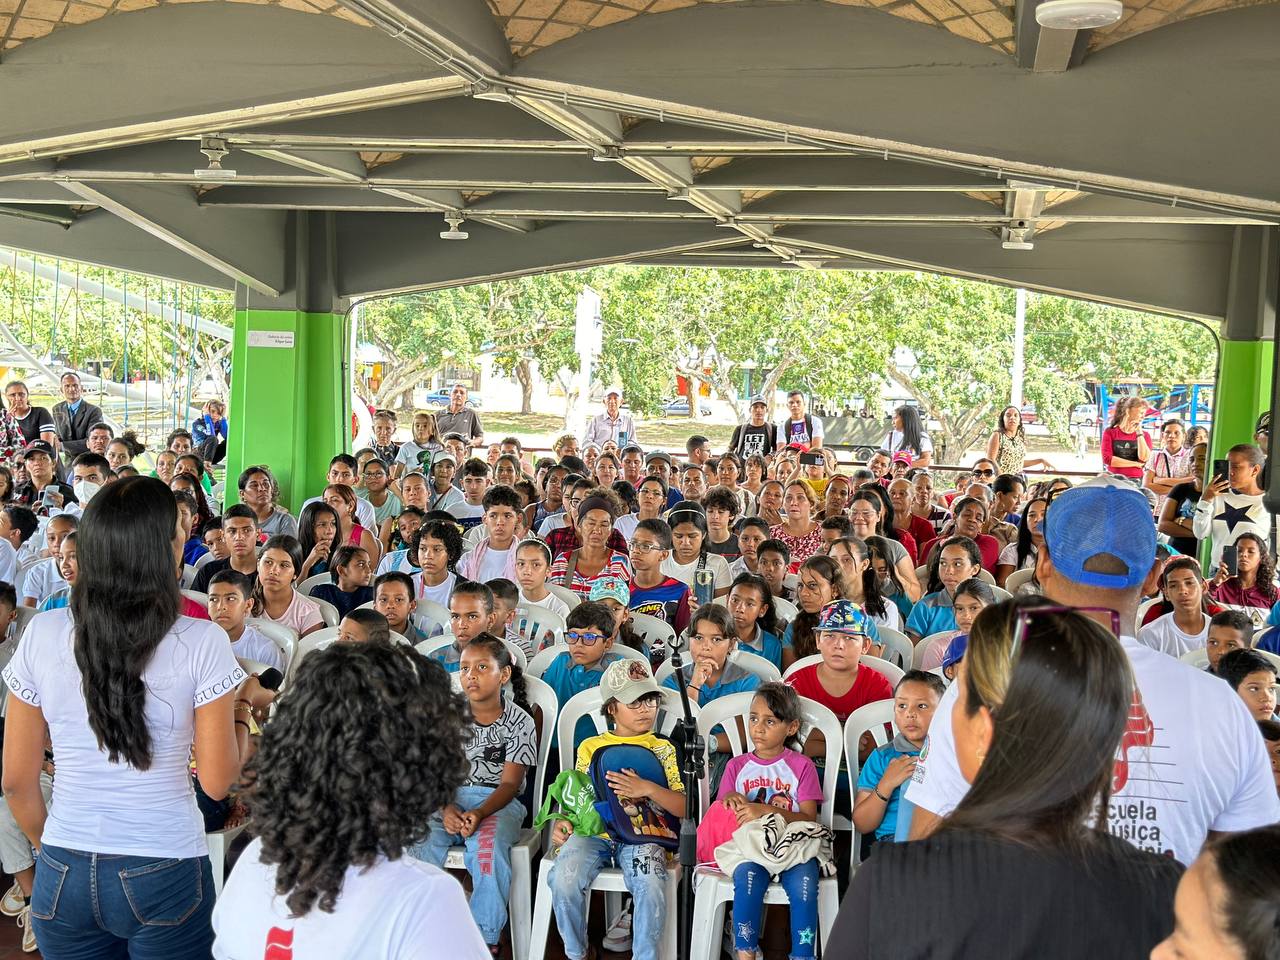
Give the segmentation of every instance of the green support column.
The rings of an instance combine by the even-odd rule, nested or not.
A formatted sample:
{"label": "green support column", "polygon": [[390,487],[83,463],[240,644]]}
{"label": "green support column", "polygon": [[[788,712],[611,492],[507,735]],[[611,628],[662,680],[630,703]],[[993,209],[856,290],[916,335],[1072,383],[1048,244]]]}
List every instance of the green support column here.
{"label": "green support column", "polygon": [[251,464],[268,464],[280,485],[280,504],[296,515],[303,501],[321,491],[330,459],[338,452],[349,452],[351,440],[346,353],[346,302],[336,294],[336,231],[332,213],[301,212],[290,214],[282,239],[289,268],[287,289],[278,296],[267,296],[242,286],[237,287],[232,357],[226,503],[238,502],[237,476]]}
{"label": "green support column", "polygon": [[1274,350],[1274,340],[1222,340],[1220,345],[1219,368],[1215,394],[1210,459],[1224,459],[1228,449],[1236,444],[1253,442],[1255,424],[1259,413],[1271,408]]}
{"label": "green support column", "polygon": [[344,369],[344,315],[286,310],[244,309],[236,311],[232,357],[231,420],[227,460],[227,503],[237,502],[236,479],[247,465],[265,463],[271,467],[281,487],[281,503],[296,515],[303,500],[318,493],[333,454],[349,450],[350,439]]}

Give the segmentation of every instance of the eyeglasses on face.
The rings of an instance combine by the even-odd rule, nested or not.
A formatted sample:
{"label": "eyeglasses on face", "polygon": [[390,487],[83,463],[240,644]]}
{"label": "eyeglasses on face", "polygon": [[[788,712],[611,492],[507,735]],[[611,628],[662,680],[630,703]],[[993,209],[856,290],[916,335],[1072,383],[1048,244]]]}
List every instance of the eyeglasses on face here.
{"label": "eyeglasses on face", "polygon": [[972,476],[994,476],[994,470],[985,468],[974,468],[972,472]]}
{"label": "eyeglasses on face", "polygon": [[603,635],[596,633],[565,632],[564,636],[566,642],[571,645],[580,645],[590,647],[606,639]]}

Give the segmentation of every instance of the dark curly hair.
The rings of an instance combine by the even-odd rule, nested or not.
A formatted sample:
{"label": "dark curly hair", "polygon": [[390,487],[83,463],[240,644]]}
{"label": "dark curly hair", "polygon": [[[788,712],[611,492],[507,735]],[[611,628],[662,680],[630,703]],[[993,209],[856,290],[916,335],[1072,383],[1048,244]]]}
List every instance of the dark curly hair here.
{"label": "dark curly hair", "polygon": [[468,708],[462,695],[454,692],[445,669],[406,645],[335,644],[304,659],[288,692],[277,700],[277,714],[263,731],[260,747],[245,769],[263,863],[276,865],[275,891],[297,918],[316,908],[332,914],[341,895],[347,867],[370,867],[382,856],[394,861],[428,834],[430,816],[450,801],[470,769],[463,746],[470,734]]}
{"label": "dark curly hair", "polygon": [[453,573],[463,553],[463,538],[456,523],[442,520],[430,520],[423,523],[412,536],[409,548],[410,554],[416,561],[422,540],[428,537],[435,539],[443,544],[447,555],[447,569]]}

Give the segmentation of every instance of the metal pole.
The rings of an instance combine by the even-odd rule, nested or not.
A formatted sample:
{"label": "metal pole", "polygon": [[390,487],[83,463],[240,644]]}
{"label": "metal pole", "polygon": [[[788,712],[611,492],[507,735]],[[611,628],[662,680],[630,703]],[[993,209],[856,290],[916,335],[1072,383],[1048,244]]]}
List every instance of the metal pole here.
{"label": "metal pole", "polygon": [[1023,386],[1025,369],[1024,358],[1025,334],[1025,318],[1027,295],[1026,289],[1018,288],[1016,292],[1015,327],[1011,376],[1012,382],[1010,403],[1020,409],[1023,404]]}

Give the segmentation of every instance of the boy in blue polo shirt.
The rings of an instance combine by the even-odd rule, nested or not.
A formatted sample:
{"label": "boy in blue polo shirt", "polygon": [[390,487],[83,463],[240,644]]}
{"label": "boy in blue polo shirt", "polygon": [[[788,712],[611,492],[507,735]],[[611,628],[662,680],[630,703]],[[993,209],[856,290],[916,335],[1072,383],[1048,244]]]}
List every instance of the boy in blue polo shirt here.
{"label": "boy in blue polo shirt", "polygon": [[901,787],[912,775],[935,711],[945,689],[942,679],[935,674],[913,669],[905,674],[896,687],[894,698],[894,722],[899,732],[890,743],[877,749],[868,757],[859,774],[852,818],[857,831],[864,834],[873,833],[876,842],[894,841],[901,798]]}
{"label": "boy in blue polo shirt", "polygon": [[[585,690],[599,686],[605,667],[623,657],[612,650],[615,627],[615,618],[609,609],[601,603],[586,601],[573,608],[566,619],[565,639],[569,649],[556,657],[543,673],[541,679],[555,691],[560,709],[575,695]],[[596,729],[591,719],[583,716],[575,727],[574,742],[575,749],[587,738],[596,735]]]}

